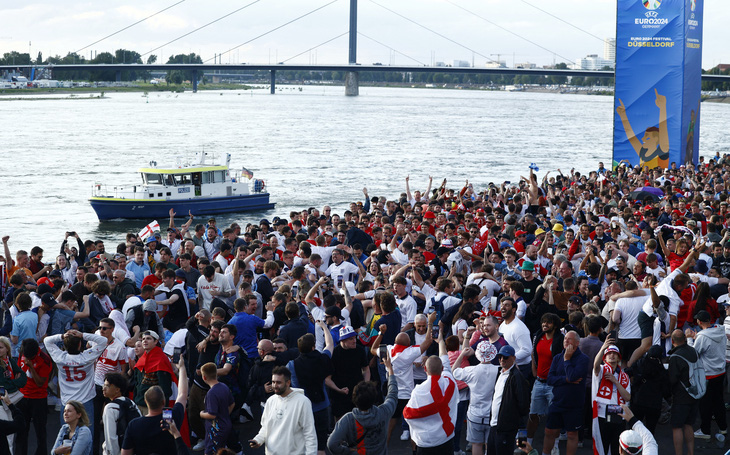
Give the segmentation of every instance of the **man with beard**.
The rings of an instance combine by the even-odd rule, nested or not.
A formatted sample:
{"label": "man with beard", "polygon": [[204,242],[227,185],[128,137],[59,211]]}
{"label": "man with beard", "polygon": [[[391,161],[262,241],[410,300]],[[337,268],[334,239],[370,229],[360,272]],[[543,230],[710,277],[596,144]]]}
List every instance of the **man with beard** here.
{"label": "man with beard", "polygon": [[491,315],[480,319],[479,330],[474,332],[470,341],[470,345],[475,351],[481,341],[489,341],[494,348],[494,357],[491,362],[494,365],[499,366],[499,360],[496,355],[498,353],[502,346],[507,345],[507,341],[505,339],[499,332],[500,320],[496,317]]}
{"label": "man with beard", "polygon": [[508,344],[515,349],[516,365],[521,372],[523,377],[529,378],[531,373],[531,350],[530,333],[528,328],[520,319],[516,317],[517,307],[515,301],[509,297],[504,297],[501,303],[501,311],[503,319],[503,323],[500,327],[503,335]]}

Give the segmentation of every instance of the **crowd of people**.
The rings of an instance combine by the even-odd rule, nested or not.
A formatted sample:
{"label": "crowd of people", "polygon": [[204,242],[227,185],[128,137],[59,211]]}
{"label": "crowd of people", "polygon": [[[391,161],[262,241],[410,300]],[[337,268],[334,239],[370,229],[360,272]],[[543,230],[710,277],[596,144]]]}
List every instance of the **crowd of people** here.
{"label": "crowd of people", "polygon": [[[28,454],[29,428],[34,427],[38,455],[48,452],[46,429],[49,416],[63,424],[51,447],[54,454],[233,454],[264,446],[267,454],[385,454],[393,433],[419,454],[511,454],[517,449],[532,455],[563,453],[573,455],[583,445],[602,455],[659,453],[653,434],[659,425],[671,426],[675,454],[693,453],[695,438],[723,440],[727,432],[725,386],[730,319],[725,322],[730,276],[729,158],[719,156],[698,165],[651,169],[621,165],[612,171],[600,163],[597,171],[537,176],[535,167],[518,182],[449,188],[445,179],[439,187],[413,192],[406,177],[405,192],[393,198],[365,196],[338,215],[328,206],[297,211],[255,224],[218,226],[213,217],[201,224],[189,213],[181,226],[172,208],[166,232],[129,233],[108,252],[104,240],[84,240],[75,232],[67,232],[53,263],[44,262],[43,248],[10,250],[24,241],[2,237],[2,305],[0,325],[0,453]],[[250,421],[260,429],[252,439],[242,442],[237,423]]]}

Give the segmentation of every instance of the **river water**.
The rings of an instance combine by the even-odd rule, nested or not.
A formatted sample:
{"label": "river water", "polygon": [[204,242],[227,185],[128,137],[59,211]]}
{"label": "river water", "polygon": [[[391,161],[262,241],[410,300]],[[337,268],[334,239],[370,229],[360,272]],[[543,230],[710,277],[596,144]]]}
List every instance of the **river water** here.
{"label": "river water", "polygon": [[[540,175],[549,170],[574,168],[583,172],[596,168],[598,160],[610,165],[612,141],[612,97],[514,92],[362,87],[358,97],[345,97],[343,87],[320,86],[280,87],[273,96],[262,90],[170,94],[110,93],[103,99],[38,100],[0,101],[0,117],[5,122],[0,131],[0,187],[2,191],[0,234],[11,236],[11,250],[39,245],[47,250],[46,261],[54,257],[66,230],[76,230],[83,239],[105,239],[109,248],[122,240],[125,232],[138,232],[149,220],[99,222],[87,201],[94,182],[112,184],[140,183],[136,170],[153,159],[162,165],[202,150],[232,154],[232,166],[245,166],[266,182],[276,209],[263,213],[249,213],[218,216],[219,224],[258,222],[262,217],[287,216],[290,210],[329,204],[340,214],[350,201],[363,200],[362,187],[367,187],[371,195],[397,196],[404,191],[404,178],[410,174],[411,189],[425,190],[430,174],[436,186],[446,177],[452,187],[460,187],[467,178],[480,191],[489,181],[517,180],[531,161],[540,166]],[[730,105],[702,103],[700,152],[705,156],[730,152],[726,131],[730,121]]]}

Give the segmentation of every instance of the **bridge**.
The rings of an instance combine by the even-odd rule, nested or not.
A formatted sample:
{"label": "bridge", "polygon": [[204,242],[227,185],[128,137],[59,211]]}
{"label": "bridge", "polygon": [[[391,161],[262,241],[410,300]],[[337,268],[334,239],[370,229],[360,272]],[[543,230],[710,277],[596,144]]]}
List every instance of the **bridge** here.
{"label": "bridge", "polygon": [[[272,64],[222,64],[218,63],[184,64],[92,64],[0,65],[0,70],[43,68],[54,70],[103,70],[115,72],[117,81],[121,81],[122,72],[131,70],[148,71],[170,71],[177,70],[190,71],[192,75],[193,92],[197,91],[198,82],[204,71],[270,71],[270,93],[275,94],[276,71],[345,72],[345,95],[354,96],[358,94],[359,72],[395,72],[410,73],[427,72],[453,74],[474,74],[582,77],[611,78],[615,76],[614,70],[604,71],[545,68],[464,67],[454,67],[423,65],[363,65],[357,63],[357,8],[358,0],[349,0],[350,5],[349,16],[348,64],[288,64],[284,63]],[[702,81],[725,82],[730,81],[730,75],[702,74]],[[129,26],[95,42],[94,44],[131,27]],[[431,30],[442,38],[455,43],[453,39]],[[295,21],[291,21],[274,29],[278,29]],[[415,22],[410,19],[394,12],[410,22]],[[250,42],[270,32],[268,32],[246,42]],[[544,49],[540,44],[529,41],[533,44]],[[311,12],[324,8],[320,7]]]}

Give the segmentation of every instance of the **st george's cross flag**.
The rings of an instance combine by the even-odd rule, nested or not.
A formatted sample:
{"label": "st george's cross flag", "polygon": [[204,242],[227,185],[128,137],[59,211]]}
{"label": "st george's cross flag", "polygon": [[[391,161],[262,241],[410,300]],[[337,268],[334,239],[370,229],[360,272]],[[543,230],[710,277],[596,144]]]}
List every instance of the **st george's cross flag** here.
{"label": "st george's cross flag", "polygon": [[457,411],[459,400],[459,394],[456,382],[451,374],[447,355],[441,357],[444,366],[444,370],[441,375],[431,375],[421,384],[416,386],[404,410],[403,415],[410,427],[411,437],[418,447],[436,447],[443,444],[454,436],[455,423],[457,419]]}
{"label": "st george's cross flag", "polygon": [[155,231],[160,232],[160,227],[159,223],[155,220],[147,225],[138,233],[138,237],[142,240],[146,240],[149,236],[153,235]]}

